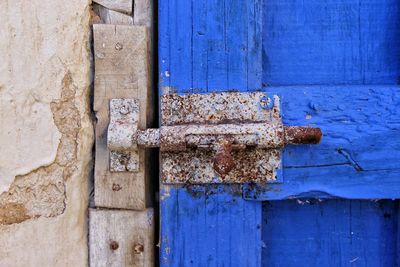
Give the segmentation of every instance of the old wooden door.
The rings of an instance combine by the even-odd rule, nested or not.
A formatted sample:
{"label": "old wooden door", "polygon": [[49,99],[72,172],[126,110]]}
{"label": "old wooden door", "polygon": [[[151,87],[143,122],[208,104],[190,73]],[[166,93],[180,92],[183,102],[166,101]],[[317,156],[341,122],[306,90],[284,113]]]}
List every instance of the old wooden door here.
{"label": "old wooden door", "polygon": [[160,262],[163,266],[397,266],[399,262],[399,207],[397,199],[400,195],[400,90],[398,85],[400,70],[400,2],[396,0],[245,0],[164,0],[159,2],[159,68],[160,94],[173,91],[180,94],[205,93],[237,90],[241,92],[263,90],[280,96],[284,123],[290,125],[307,125],[320,127],[324,134],[320,145],[287,146],[283,152],[282,181],[265,185],[211,185],[189,186],[161,184],[161,245]]}

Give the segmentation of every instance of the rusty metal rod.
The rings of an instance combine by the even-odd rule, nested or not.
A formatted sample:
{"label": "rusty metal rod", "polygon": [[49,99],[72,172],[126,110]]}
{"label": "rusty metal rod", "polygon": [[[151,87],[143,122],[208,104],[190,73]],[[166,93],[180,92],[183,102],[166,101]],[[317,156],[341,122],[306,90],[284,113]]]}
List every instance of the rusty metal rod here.
{"label": "rusty metal rod", "polygon": [[316,128],[300,126],[284,126],[284,134],[285,144],[316,144],[320,143],[322,136],[322,132],[320,128]]}

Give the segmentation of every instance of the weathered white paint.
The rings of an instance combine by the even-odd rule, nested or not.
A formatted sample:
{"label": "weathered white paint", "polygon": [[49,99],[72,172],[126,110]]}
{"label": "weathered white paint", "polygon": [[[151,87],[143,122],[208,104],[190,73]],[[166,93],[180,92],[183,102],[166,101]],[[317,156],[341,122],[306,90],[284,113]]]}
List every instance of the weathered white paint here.
{"label": "weathered white paint", "polygon": [[45,1],[0,1],[0,21],[2,36],[0,43],[1,60],[0,65],[0,146],[2,153],[0,153],[0,193],[8,189],[15,176],[25,174],[36,168],[52,163],[55,158],[61,135],[52,119],[50,104],[53,100],[59,98],[61,90],[61,81],[66,70],[64,66],[70,56],[67,51],[61,52],[73,44],[66,42],[61,42],[63,34],[55,32],[63,25],[56,21],[66,12],[61,12],[62,5]]}
{"label": "weathered white paint", "polygon": [[30,0],[1,0],[0,5],[0,149],[0,201],[0,266],[87,266],[87,236],[86,215],[88,190],[87,183],[91,166],[92,131],[88,100],[90,80],[89,35],[89,1],[81,0]]}

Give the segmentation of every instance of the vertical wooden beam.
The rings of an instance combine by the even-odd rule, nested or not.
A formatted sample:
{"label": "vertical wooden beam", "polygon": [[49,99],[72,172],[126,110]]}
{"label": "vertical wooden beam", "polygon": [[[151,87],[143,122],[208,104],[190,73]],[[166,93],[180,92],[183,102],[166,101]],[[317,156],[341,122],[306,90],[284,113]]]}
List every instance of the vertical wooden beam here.
{"label": "vertical wooden beam", "polygon": [[142,210],[150,206],[152,197],[151,192],[151,183],[149,175],[151,164],[148,153],[144,151],[139,151],[139,172],[109,172],[110,154],[106,142],[106,134],[109,121],[109,99],[114,98],[139,98],[140,108],[139,128],[145,128],[152,124],[153,113],[151,109],[151,91],[148,28],[144,26],[110,25],[102,25],[98,24],[93,26],[94,38],[95,70],[94,108],[97,120],[96,127],[96,152],[95,175],[95,203],[96,207],[116,208]]}
{"label": "vertical wooden beam", "polygon": [[146,26],[150,28],[152,28],[153,20],[153,1],[155,0],[135,0],[134,3],[133,14],[134,24],[137,25]]}

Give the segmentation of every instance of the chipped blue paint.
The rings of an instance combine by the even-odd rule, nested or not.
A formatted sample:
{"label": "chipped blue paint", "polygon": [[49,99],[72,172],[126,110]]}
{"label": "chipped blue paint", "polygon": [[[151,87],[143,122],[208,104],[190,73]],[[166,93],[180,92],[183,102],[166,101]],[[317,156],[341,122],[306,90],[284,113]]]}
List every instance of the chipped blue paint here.
{"label": "chipped blue paint", "polygon": [[[356,199],[381,198],[398,198],[400,193],[400,107],[398,79],[400,75],[400,2],[396,0],[312,0],[308,1],[288,0],[229,0],[188,1],[178,0],[159,1],[159,32],[160,92],[165,86],[181,94],[236,90],[243,91],[263,90],[281,95],[284,124],[292,125],[311,125],[321,127],[324,133],[323,142],[318,146],[290,146],[285,149],[283,157],[283,184],[269,184],[265,187],[246,186],[243,198],[240,189],[234,186],[209,186],[185,187],[161,185],[161,235],[160,262],[163,266],[397,266],[399,260],[398,201],[372,202],[368,200],[327,200],[323,202],[303,200],[295,201],[283,200],[290,198],[325,198],[340,197]],[[269,202],[262,200],[281,200]]]}
{"label": "chipped blue paint", "polygon": [[400,197],[400,107],[400,87],[396,85],[376,86],[345,86],[313,86],[271,87],[265,89],[269,92],[279,94],[281,98],[281,107],[284,125],[307,125],[320,127],[324,134],[320,145],[314,146],[289,146],[284,149],[283,158],[283,183],[256,187],[252,186],[247,187],[244,194],[246,198],[262,200],[276,200],[288,198],[313,196],[314,197],[339,197],[357,199],[373,199],[382,198],[391,199]]}

